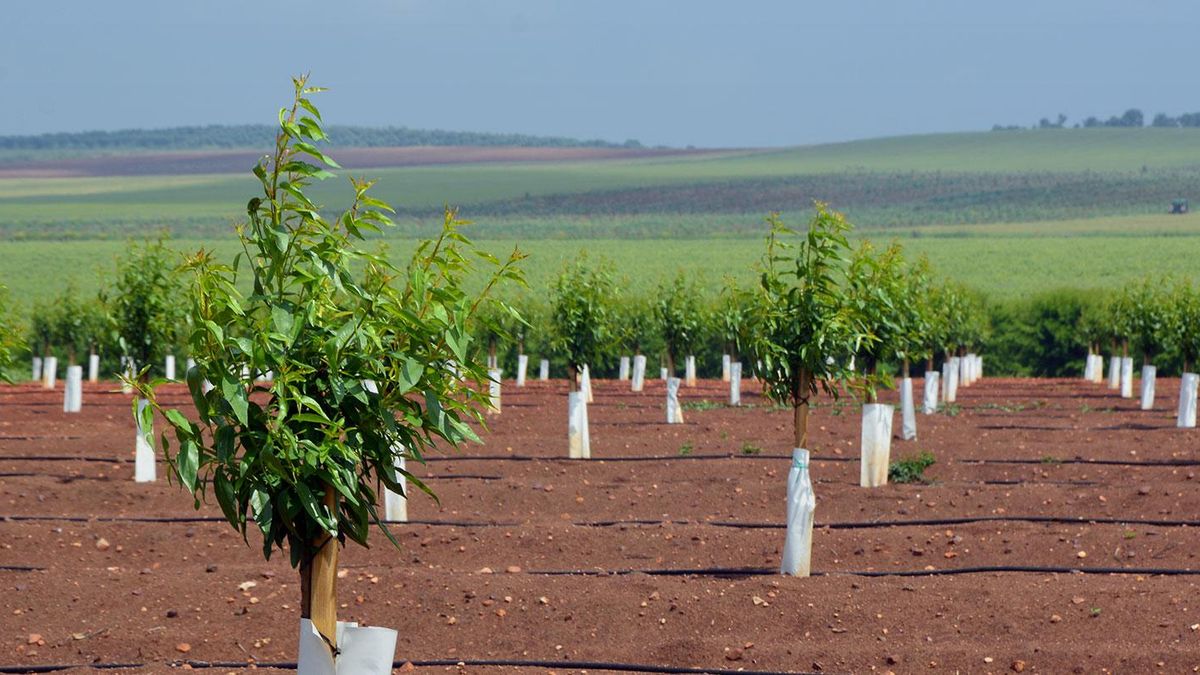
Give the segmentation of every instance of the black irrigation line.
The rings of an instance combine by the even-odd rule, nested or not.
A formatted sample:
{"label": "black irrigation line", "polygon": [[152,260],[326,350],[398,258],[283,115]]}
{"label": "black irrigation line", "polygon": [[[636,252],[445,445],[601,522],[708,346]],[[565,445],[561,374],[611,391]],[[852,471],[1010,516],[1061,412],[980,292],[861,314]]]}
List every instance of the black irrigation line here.
{"label": "black irrigation line", "polygon": [[33,566],[11,565],[0,565],[0,571],[7,572],[30,572],[43,571],[47,568]]}
{"label": "black irrigation line", "polygon": [[[877,578],[896,577],[953,576],[987,573],[1087,574],[1107,575],[1180,576],[1200,576],[1200,569],[1040,566],[1010,565],[987,565],[967,567],[913,570],[845,571],[813,572],[811,576],[820,577],[852,576]],[[594,577],[641,575],[671,577],[709,577],[729,579],[780,575],[778,568],[730,567],[709,567],[705,568],[668,568],[646,569],[628,568],[612,570],[594,569],[566,570],[529,570],[525,574],[545,576],[571,576]]]}
{"label": "black irrigation line", "polygon": [[[497,667],[610,671],[678,675],[818,675],[809,671],[786,671],[710,668],[699,668],[633,663],[590,661],[520,659],[414,659],[393,662],[392,669],[401,668],[410,663],[416,667],[452,667],[460,665],[471,667]],[[0,665],[0,673],[13,674],[47,673],[79,668],[105,670],[139,668],[158,664],[142,663],[81,663],[77,664],[21,665]],[[231,661],[207,661],[187,660],[163,663],[167,668],[209,669],[213,668],[234,669],[266,668],[273,669],[297,670],[297,662]]]}
{"label": "black irrigation line", "polygon": [[1093,459],[1076,457],[1063,459],[1051,457],[1040,459],[958,459],[953,461],[964,464],[1033,464],[1051,466],[1061,464],[1116,466],[1162,466],[1171,467],[1200,466],[1200,460],[1170,459],[1152,460],[1125,460]]}
{"label": "black irrigation line", "polygon": [[[1086,525],[1118,525],[1156,527],[1200,527],[1200,520],[1120,518],[1115,517],[983,515],[945,518],[816,522],[814,529],[848,530],[905,527],[935,527],[983,523],[1020,523]],[[0,515],[0,522],[157,523],[210,523],[226,522],[222,516],[182,516],[178,517],[122,516],[12,515]],[[638,527],[672,525],[694,525],[736,529],[787,529],[784,523],[764,522],[713,521],[678,519],[615,519],[611,520],[573,521],[570,526],[591,528],[633,526]],[[528,523],[517,521],[483,521],[421,520],[411,519],[407,521],[384,521],[389,525],[479,528],[520,527]]]}

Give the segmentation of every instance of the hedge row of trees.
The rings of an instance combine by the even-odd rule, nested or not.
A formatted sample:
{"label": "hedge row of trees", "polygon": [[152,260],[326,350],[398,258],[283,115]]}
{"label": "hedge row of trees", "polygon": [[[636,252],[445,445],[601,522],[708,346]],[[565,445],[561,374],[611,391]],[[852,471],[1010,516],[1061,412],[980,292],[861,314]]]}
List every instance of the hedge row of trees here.
{"label": "hedge row of trees", "polygon": [[[185,150],[219,148],[269,148],[275,139],[276,128],[268,125],[208,125],[150,129],[134,129],[69,133],[53,133],[25,136],[0,136],[0,150],[19,151],[94,151]],[[642,144],[636,140],[614,143],[597,139],[585,140],[571,138],[515,134],[416,129],[405,127],[363,127],[334,125],[327,129],[328,134],[344,147],[463,146],[572,147],[614,147],[641,148]]]}
{"label": "hedge row of trees", "polygon": [[[1119,115],[1115,115],[1105,119],[1090,116],[1075,124],[1073,128],[1118,127],[1145,127],[1145,116],[1140,109],[1132,108]],[[1156,114],[1150,122],[1151,127],[1177,128],[1181,127],[1188,128],[1200,127],[1200,112],[1183,113],[1176,117],[1161,112]],[[1060,113],[1055,120],[1041,118],[1037,124],[1030,127],[1032,129],[1066,128],[1067,116]],[[1024,128],[1017,125],[997,125],[993,126],[992,131],[1018,130]]]}

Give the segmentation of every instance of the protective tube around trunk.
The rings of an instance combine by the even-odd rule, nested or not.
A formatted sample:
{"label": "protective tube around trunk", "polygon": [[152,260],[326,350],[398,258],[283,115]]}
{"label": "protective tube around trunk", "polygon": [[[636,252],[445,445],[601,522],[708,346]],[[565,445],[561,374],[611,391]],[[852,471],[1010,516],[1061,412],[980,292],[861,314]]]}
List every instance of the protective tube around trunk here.
{"label": "protective tube around trunk", "polygon": [[580,389],[585,395],[585,401],[591,404],[594,400],[594,396],[590,378],[590,367],[585,363],[582,368]]}
{"label": "protective tube around trunk", "polygon": [[489,414],[500,414],[501,410],[501,382],[502,372],[498,369],[490,369],[488,372],[489,386]]}
{"label": "protective tube around trunk", "polygon": [[940,373],[937,371],[926,371],[924,379],[923,413],[929,415],[936,413],[938,405],[938,399],[940,379]]}
{"label": "protective tube around trunk", "polygon": [[625,381],[630,378],[631,359],[627,356],[620,356],[618,380]]}
{"label": "protective tube around trunk", "polygon": [[969,386],[971,382],[970,378],[971,366],[971,355],[967,355],[959,358],[959,386]]}
{"label": "protective tube around trunk", "polygon": [[153,444],[153,428],[142,428],[142,412],[149,404],[148,400],[139,397],[137,404],[135,452],[135,482],[152,482],[156,480],[156,471],[155,456]]}
{"label": "protective tube around trunk", "polygon": [[633,372],[631,380],[631,391],[636,392],[640,392],[644,390],[644,386],[646,367],[646,357],[643,355],[635,355],[633,363]]}
{"label": "protective tube around trunk", "polygon": [[518,360],[517,375],[515,383],[517,387],[525,387],[528,365],[528,356],[524,354],[518,354]]}
{"label": "protective tube around trunk", "polygon": [[730,406],[740,406],[740,390],[742,375],[742,366],[741,362],[733,362],[730,366],[729,380],[730,394]]}
{"label": "protective tube around trunk", "polygon": [[590,458],[590,442],[588,425],[586,400],[581,392],[570,392],[568,396],[568,456],[572,459],[585,459]]}
{"label": "protective tube around trunk", "polygon": [[[136,366],[131,358],[122,355],[121,360],[121,366],[123,374],[128,378],[132,379],[136,373]],[[134,390],[128,382],[122,381],[121,389],[123,394],[129,394]]]}
{"label": "protective tube around trunk", "polygon": [[1109,389],[1120,389],[1120,374],[1122,359],[1118,356],[1112,356],[1109,361],[1108,382]]}
{"label": "protective tube around trunk", "polygon": [[88,371],[88,382],[97,382],[99,374],[100,358],[98,354],[89,354]]}
{"label": "protective tube around trunk", "polygon": [[1120,396],[1123,398],[1133,398],[1132,378],[1133,366],[1133,361],[1132,357],[1122,357],[1120,368]]}
{"label": "protective tube around trunk", "polygon": [[539,381],[547,381],[549,378],[549,368],[550,364],[548,359],[541,359],[539,363]]}
{"label": "protective tube around trunk", "polygon": [[[406,522],[408,518],[406,494],[397,493],[385,487],[385,519],[389,521]],[[396,448],[394,465],[397,471],[397,482],[404,486],[405,493],[407,493],[407,487],[406,480],[401,473],[406,467],[406,458],[399,453],[404,448]]]}
{"label": "protective tube around trunk", "polygon": [[82,394],[82,366],[75,365],[67,367],[66,380],[66,385],[64,393],[64,412],[69,413],[76,413],[81,412]]}
{"label": "protective tube around trunk", "polygon": [[723,381],[729,381],[731,377],[731,371],[732,359],[730,354],[722,354],[722,377]]}
{"label": "protective tube around trunk", "polygon": [[388,675],[392,672],[397,636],[397,630],[379,627],[360,627],[354,622],[336,622],[336,641],[338,648],[338,656],[334,657],[324,639],[310,620],[301,618],[297,670],[298,675]]}
{"label": "protective tube around trunk", "polygon": [[1181,428],[1194,428],[1196,424],[1197,394],[1200,383],[1200,376],[1193,373],[1184,373],[1181,379],[1180,400],[1177,418],[1177,426]]}
{"label": "protective tube around trunk", "polygon": [[945,364],[945,371],[943,376],[944,384],[943,398],[946,403],[955,403],[957,398],[957,391],[959,382],[961,362],[959,357],[952,357]]}
{"label": "protective tube around trunk", "polygon": [[1086,357],[1084,367],[1083,378],[1087,381],[1093,380],[1094,362],[1093,354],[1089,351]]}
{"label": "protective tube around trunk", "polygon": [[860,483],[861,487],[879,487],[887,484],[887,476],[890,457],[890,445],[894,410],[893,406],[875,403],[863,405],[861,441],[861,460]]}
{"label": "protective tube around trunk", "polygon": [[687,386],[692,387],[696,385],[696,372],[695,357],[692,355],[687,355],[685,362],[685,377]]}
{"label": "protective tube around trunk", "polygon": [[56,387],[57,373],[57,358],[53,356],[48,356],[43,359],[43,366],[42,379],[43,387],[47,389],[53,389]]}
{"label": "protective tube around trunk", "polygon": [[31,358],[32,365],[32,375],[31,380],[37,382],[43,377],[43,368],[42,357],[35,356]]}
{"label": "protective tube around trunk", "polygon": [[1152,410],[1154,405],[1156,377],[1156,367],[1152,365],[1144,365],[1141,374],[1140,399],[1140,408],[1143,410]]}
{"label": "protective tube around trunk", "polygon": [[660,377],[659,379],[663,380],[667,380],[670,376],[666,367],[660,367]]}
{"label": "protective tube around trunk", "polygon": [[681,407],[678,398],[678,392],[681,382],[679,378],[672,377],[667,379],[667,424],[682,424],[684,421]]}
{"label": "protective tube around trunk", "polygon": [[809,454],[808,450],[796,448],[793,452],[792,465],[788,475],[786,514],[786,532],[781,565],[781,574],[804,577],[811,576],[811,548],[815,506],[815,496],[808,470]]}
{"label": "protective tube around trunk", "polygon": [[914,440],[917,436],[917,431],[914,400],[913,395],[913,382],[911,377],[904,377],[901,382],[900,392],[901,396],[902,422],[902,427],[901,438],[904,440]]}
{"label": "protective tube around trunk", "polygon": [[176,361],[174,355],[166,355],[164,362],[164,371],[166,379],[174,381],[176,378]]}

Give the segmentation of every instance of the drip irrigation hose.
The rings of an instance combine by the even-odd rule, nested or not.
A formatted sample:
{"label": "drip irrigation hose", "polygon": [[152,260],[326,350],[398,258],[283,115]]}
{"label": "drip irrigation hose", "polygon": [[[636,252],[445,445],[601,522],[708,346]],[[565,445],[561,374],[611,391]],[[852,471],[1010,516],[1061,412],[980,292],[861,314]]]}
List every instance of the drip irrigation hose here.
{"label": "drip irrigation hose", "polygon": [[[508,659],[415,659],[393,662],[392,669],[401,668],[410,663],[416,667],[451,667],[461,665],[469,667],[497,667],[610,671],[644,673],[661,673],[671,675],[820,675],[807,671],[786,671],[683,667],[664,665],[592,661]],[[79,664],[15,665],[0,666],[0,673],[9,674],[45,673],[56,672],[77,668],[105,670],[148,667],[156,664],[142,663],[84,663]],[[276,669],[297,670],[297,662],[200,661],[188,660],[163,663],[168,668],[209,669],[213,668],[236,669]]]}
{"label": "drip irrigation hose", "polygon": [[11,572],[28,572],[45,571],[46,568],[32,566],[10,565],[0,565],[0,571]]}
{"label": "drip irrigation hose", "polygon": [[[1053,566],[990,565],[926,570],[861,571],[849,570],[843,571],[813,572],[811,576],[830,577],[840,576],[883,577],[951,576],[983,573],[1112,574],[1154,576],[1200,576],[1200,569],[1164,568],[1078,567]],[[686,568],[641,569],[631,568],[612,570],[530,570],[526,574],[546,576],[584,576],[589,577],[641,575],[674,577],[685,576],[704,576],[726,579],[765,576],[776,576],[780,574],[777,568],[732,567]]]}
{"label": "drip irrigation hose", "polygon": [[[814,524],[814,529],[868,529],[902,527],[945,526],[997,522],[1084,525],[1134,525],[1150,527],[1200,527],[1200,520],[1127,518],[1079,516],[1043,516],[986,515],[925,519],[874,520],[868,521],[834,521]],[[191,516],[171,517],[125,516],[0,515],[0,522],[159,523],[206,523],[227,522],[222,516]],[[739,529],[786,529],[785,523],[762,522],[714,521],[679,519],[615,519],[611,520],[575,521],[568,524],[578,527],[595,527],[691,525]],[[407,525],[473,528],[520,527],[528,523],[517,521],[467,521],[410,519],[406,521],[384,520],[387,525]]]}

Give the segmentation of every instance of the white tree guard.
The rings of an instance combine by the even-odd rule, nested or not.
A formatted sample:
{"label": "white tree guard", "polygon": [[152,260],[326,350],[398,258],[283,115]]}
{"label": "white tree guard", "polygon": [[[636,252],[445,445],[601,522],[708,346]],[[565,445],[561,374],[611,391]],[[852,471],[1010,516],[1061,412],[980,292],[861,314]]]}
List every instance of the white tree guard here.
{"label": "white tree guard", "polygon": [[539,381],[547,381],[549,378],[549,368],[550,364],[548,359],[541,359],[539,362]]}
{"label": "white tree guard", "polygon": [[1141,372],[1140,393],[1140,408],[1143,410],[1152,410],[1154,406],[1156,378],[1156,367],[1153,365],[1144,365]]}
{"label": "white tree guard", "polygon": [[156,461],[153,440],[153,428],[142,428],[142,412],[149,404],[147,399],[139,398],[137,404],[135,450],[135,482],[154,482],[156,478]]}
{"label": "white tree guard", "polygon": [[568,456],[572,459],[585,459],[590,458],[590,439],[586,400],[582,392],[569,392],[568,399]]}
{"label": "white tree guard", "polygon": [[81,412],[82,398],[82,366],[75,365],[67,367],[66,380],[66,385],[64,391],[64,405],[63,409],[65,413],[76,413]]}
{"label": "white tree guard", "polygon": [[1133,361],[1132,357],[1122,357],[1120,368],[1120,396],[1123,398],[1133,398],[1133,380],[1132,376],[1133,370]]}
{"label": "white tree guard", "polygon": [[408,518],[407,499],[407,494],[408,489],[406,479],[400,472],[406,468],[406,459],[400,452],[404,449],[398,446],[395,450],[395,458],[394,465],[397,471],[397,482],[404,486],[404,493],[397,493],[385,487],[385,519],[389,521],[402,522],[407,522]]}
{"label": "white tree guard", "polygon": [[629,356],[620,356],[619,367],[618,380],[622,381],[630,380],[631,360]]}
{"label": "white tree guard", "polygon": [[176,360],[174,355],[169,354],[165,356],[164,363],[164,373],[166,379],[174,381],[176,378]]}
{"label": "white tree guard", "polygon": [[730,354],[722,354],[722,381],[729,381],[731,377],[731,372],[732,358]]}
{"label": "white tree guard", "polygon": [[924,391],[922,412],[927,415],[931,415],[937,412],[939,395],[940,373],[937,371],[926,371],[924,379]]}
{"label": "white tree guard", "polygon": [[34,355],[31,360],[32,370],[32,375],[31,380],[35,382],[41,380],[43,373],[43,358]]}
{"label": "white tree guard", "polygon": [[646,366],[646,356],[638,354],[634,356],[633,363],[633,370],[631,380],[631,391],[636,392],[640,392],[644,390]]}
{"label": "white tree guard", "polygon": [[588,404],[594,402],[594,394],[590,376],[590,367],[585,363],[582,367],[580,389],[585,395],[585,399]]}
{"label": "white tree guard", "polygon": [[659,379],[663,380],[667,380],[670,376],[667,367],[660,367],[660,377]]}
{"label": "white tree guard", "polygon": [[730,406],[740,406],[741,397],[742,364],[740,361],[731,363],[730,368],[729,380],[730,394]]}
{"label": "white tree guard", "polygon": [[1083,377],[1086,381],[1091,381],[1093,378],[1095,361],[1094,361],[1093,354],[1089,351],[1086,357],[1084,366]]}
{"label": "white tree guard", "polygon": [[98,354],[91,353],[93,354],[89,354],[88,369],[88,382],[97,382],[99,376],[100,358]]}
{"label": "white tree guard", "polygon": [[894,411],[894,406],[876,403],[864,405],[862,418],[860,487],[879,487],[887,484],[887,476],[890,459],[890,448]]}
{"label": "white tree guard", "polygon": [[972,359],[970,354],[969,354],[959,358],[959,386],[969,386],[971,382],[970,377]]}
{"label": "white tree guard", "polygon": [[944,363],[943,380],[943,398],[946,403],[955,403],[957,399],[957,392],[959,383],[960,361],[959,357],[952,357]]}
{"label": "white tree guard", "polygon": [[902,423],[901,438],[907,441],[917,439],[917,429],[915,407],[913,392],[913,382],[911,377],[903,377],[901,383],[900,389],[901,401]]}
{"label": "white tree guard", "polygon": [[795,448],[792,455],[792,466],[788,473],[786,515],[786,532],[781,563],[781,574],[793,576],[806,577],[811,575],[811,550],[815,505],[815,497],[809,472],[809,453],[806,449]]}
{"label": "white tree guard", "polygon": [[1120,374],[1122,360],[1121,357],[1115,355],[1110,358],[1108,376],[1108,385],[1110,389],[1116,390],[1120,388],[1120,383],[1121,379]]}
{"label": "white tree guard", "polygon": [[57,380],[57,358],[53,356],[48,356],[43,359],[42,384],[45,389],[55,389]]}
{"label": "white tree guard", "polygon": [[489,400],[488,411],[489,414],[500,414],[501,410],[501,387],[502,371],[494,368],[488,371]]}
{"label": "white tree guard", "polygon": [[524,354],[518,354],[518,361],[517,374],[515,383],[517,387],[524,387],[526,383],[527,372],[528,368],[528,356]]}
{"label": "white tree guard", "polygon": [[681,382],[679,378],[672,377],[667,379],[667,405],[666,407],[668,424],[680,424],[684,423],[682,409],[678,397],[678,393]]}
{"label": "white tree guard", "polygon": [[1177,417],[1177,428],[1194,428],[1196,424],[1197,399],[1198,387],[1200,383],[1200,376],[1194,373],[1183,373],[1181,380],[1180,399]]}
{"label": "white tree guard", "polygon": [[685,373],[686,385],[693,388],[696,384],[696,370],[695,357],[692,355],[688,355],[685,360]]}
{"label": "white tree guard", "polygon": [[334,656],[323,638],[309,619],[301,619],[300,624],[297,675],[389,675],[392,671],[398,632],[394,630],[380,627],[360,627],[354,622],[337,622],[336,635],[338,654]]}

